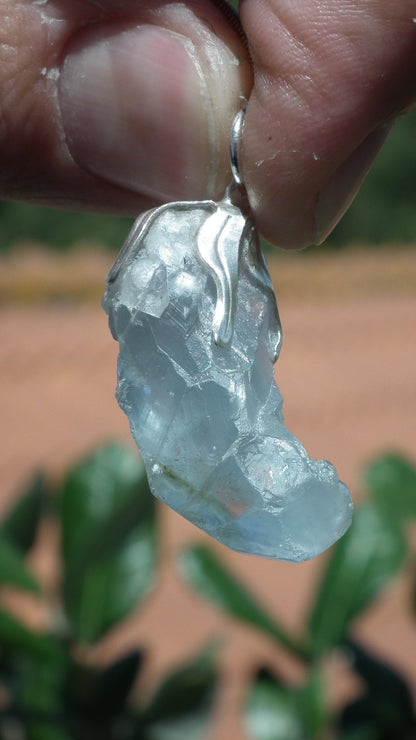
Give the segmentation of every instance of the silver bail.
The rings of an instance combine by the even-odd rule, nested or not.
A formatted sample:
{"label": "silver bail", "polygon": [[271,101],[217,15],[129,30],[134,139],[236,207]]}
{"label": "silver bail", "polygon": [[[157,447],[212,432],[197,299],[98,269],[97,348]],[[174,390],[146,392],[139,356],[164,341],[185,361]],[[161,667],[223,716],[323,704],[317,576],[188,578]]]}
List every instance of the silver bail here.
{"label": "silver bail", "polygon": [[245,110],[243,107],[239,112],[235,118],[232,126],[230,142],[230,159],[232,174],[233,174],[234,184],[240,187],[243,185],[243,180],[239,163],[239,152],[245,115]]}

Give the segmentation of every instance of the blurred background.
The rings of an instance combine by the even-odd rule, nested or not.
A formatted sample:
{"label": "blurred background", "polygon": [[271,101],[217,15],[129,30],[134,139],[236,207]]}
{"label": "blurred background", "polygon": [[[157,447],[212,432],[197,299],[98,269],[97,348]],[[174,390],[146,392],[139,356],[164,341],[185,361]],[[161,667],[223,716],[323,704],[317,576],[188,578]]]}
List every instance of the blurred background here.
{"label": "blurred background", "polygon": [[[284,329],[284,345],[275,373],[284,397],[287,426],[301,439],[313,457],[331,459],[359,504],[364,493],[363,468],[383,453],[402,454],[408,461],[416,461],[415,309],[416,299],[416,118],[416,111],[399,121],[355,203],[325,245],[297,255],[266,249]],[[4,202],[0,204],[0,407],[1,411],[0,448],[1,512],[6,512],[33,471],[42,467],[55,482],[72,463],[107,440],[119,440],[133,450],[126,418],[114,400],[117,348],[100,305],[106,274],[130,227],[129,219],[60,212],[31,205]],[[152,689],[168,671],[197,652],[212,636],[221,636],[221,687],[208,737],[217,740],[250,738],[239,716],[249,678],[261,666],[281,674],[291,686],[304,679],[304,667],[279,645],[202,601],[177,573],[176,556],[186,543],[197,541],[209,546],[244,583],[267,610],[291,630],[301,632],[328,556],[298,565],[270,561],[226,551],[167,508],[160,506],[160,565],[157,588],[117,635],[107,634],[96,656],[104,663],[125,650],[144,645],[150,657],[145,669],[147,691]],[[416,697],[416,623],[412,608],[414,573],[407,568],[353,624],[353,634],[379,657],[398,668]],[[335,652],[328,661],[330,702],[339,707],[360,690],[360,682],[352,678]],[[40,580],[46,584],[60,580],[56,568],[57,538],[49,532],[34,549],[29,560]],[[25,618],[36,629],[43,624],[37,611],[25,610]],[[291,740],[299,735],[260,734],[254,737]]]}

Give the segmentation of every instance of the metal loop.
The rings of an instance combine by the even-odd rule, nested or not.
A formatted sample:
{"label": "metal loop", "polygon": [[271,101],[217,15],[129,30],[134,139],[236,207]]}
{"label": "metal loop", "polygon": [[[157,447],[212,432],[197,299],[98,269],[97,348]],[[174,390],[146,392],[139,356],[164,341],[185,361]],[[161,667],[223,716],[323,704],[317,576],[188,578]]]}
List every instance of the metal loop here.
{"label": "metal loop", "polygon": [[230,156],[231,168],[235,184],[238,186],[243,186],[243,181],[239,163],[239,151],[245,114],[245,109],[242,109],[237,115],[234,120],[231,133],[230,146]]}

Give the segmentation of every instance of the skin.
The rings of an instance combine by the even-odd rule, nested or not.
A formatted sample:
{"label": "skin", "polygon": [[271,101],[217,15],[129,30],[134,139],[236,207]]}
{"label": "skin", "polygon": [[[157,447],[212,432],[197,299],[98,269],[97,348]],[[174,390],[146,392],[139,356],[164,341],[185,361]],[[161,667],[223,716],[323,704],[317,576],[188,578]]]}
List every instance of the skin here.
{"label": "skin", "polygon": [[257,225],[267,240],[280,246],[299,248],[324,240],[351,202],[392,126],[393,122],[416,102],[416,0],[241,0],[240,15],[247,42],[214,0],[0,0],[0,197],[76,209],[135,214],[165,200],[221,197],[229,180],[228,143],[232,121],[244,98],[248,100],[240,157],[241,169]]}

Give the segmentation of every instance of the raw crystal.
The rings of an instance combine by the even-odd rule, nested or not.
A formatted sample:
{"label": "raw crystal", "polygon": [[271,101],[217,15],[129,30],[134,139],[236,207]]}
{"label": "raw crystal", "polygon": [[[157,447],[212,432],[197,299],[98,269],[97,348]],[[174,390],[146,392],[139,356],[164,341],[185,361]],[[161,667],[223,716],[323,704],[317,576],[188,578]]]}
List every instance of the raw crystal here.
{"label": "raw crystal", "polygon": [[108,287],[103,301],[113,335],[119,342],[117,399],[129,418],[131,429],[144,459],[152,493],[188,519],[234,550],[299,562],[319,554],[343,534],[350,524],[352,509],[351,496],[330,462],[312,460],[298,439],[285,427],[282,396],[274,379],[274,364],[280,350],[281,330],[274,293],[254,227],[227,198],[219,204],[209,201],[170,204],[149,212],[138,220],[108,277]]}

